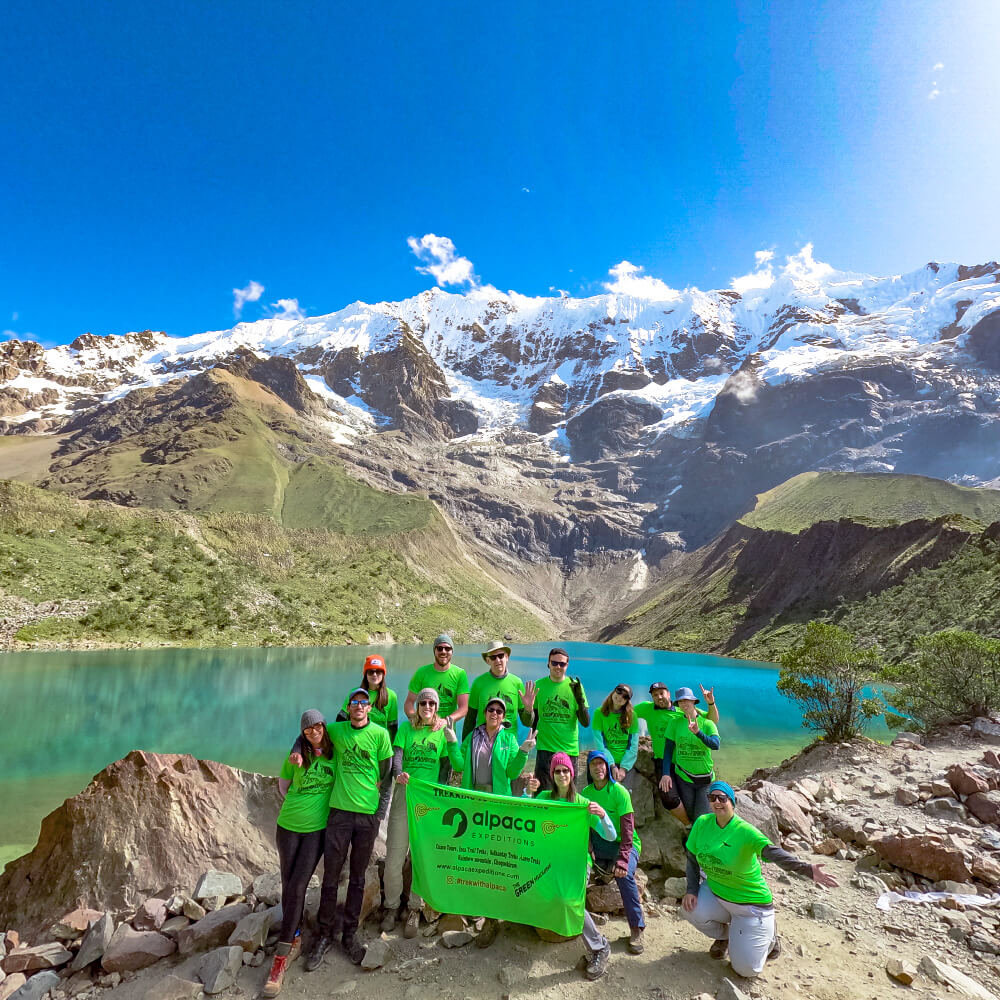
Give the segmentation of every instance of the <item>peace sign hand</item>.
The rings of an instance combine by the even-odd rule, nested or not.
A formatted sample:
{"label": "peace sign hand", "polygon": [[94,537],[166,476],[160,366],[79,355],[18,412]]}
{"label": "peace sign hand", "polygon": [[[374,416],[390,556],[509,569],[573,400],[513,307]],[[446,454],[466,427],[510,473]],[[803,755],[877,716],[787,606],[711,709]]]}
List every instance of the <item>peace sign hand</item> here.
{"label": "peace sign hand", "polygon": [[527,737],[520,747],[520,751],[526,753],[535,747],[536,743],[536,730],[532,729]]}

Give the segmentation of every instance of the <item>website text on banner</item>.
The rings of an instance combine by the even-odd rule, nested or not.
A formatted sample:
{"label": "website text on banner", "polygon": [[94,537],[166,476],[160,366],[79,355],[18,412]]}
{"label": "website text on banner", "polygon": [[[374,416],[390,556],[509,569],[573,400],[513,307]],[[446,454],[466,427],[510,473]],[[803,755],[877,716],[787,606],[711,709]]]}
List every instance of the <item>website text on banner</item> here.
{"label": "website text on banner", "polygon": [[411,780],[407,786],[407,813],[415,890],[437,911],[497,918],[544,928],[571,937],[582,932],[588,867],[589,814],[585,804],[539,802]]}

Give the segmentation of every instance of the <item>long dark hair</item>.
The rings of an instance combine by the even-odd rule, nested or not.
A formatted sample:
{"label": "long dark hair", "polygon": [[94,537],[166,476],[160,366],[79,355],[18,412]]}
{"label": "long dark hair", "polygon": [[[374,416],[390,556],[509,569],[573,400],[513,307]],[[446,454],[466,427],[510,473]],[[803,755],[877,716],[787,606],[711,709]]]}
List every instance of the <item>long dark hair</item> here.
{"label": "long dark hair", "polygon": [[606,716],[613,714],[619,714],[619,723],[623,731],[628,732],[631,730],[634,719],[634,710],[632,704],[631,698],[628,699],[622,709],[616,713],[613,707],[612,699],[614,690],[605,698],[599,710]]}
{"label": "long dark hair", "polygon": [[[386,707],[388,700],[388,689],[386,685],[387,676],[384,669],[378,668],[382,670],[382,681],[376,686],[377,694],[371,706],[382,710]],[[367,671],[363,669],[363,676],[360,686],[366,690],[371,692],[367,677]]]}
{"label": "long dark hair", "polygon": [[[313,746],[304,733],[302,733],[301,738],[303,746],[303,767],[308,770],[316,756]],[[320,755],[332,760],[334,751],[326,724],[324,722],[323,727],[323,736],[320,746]]]}

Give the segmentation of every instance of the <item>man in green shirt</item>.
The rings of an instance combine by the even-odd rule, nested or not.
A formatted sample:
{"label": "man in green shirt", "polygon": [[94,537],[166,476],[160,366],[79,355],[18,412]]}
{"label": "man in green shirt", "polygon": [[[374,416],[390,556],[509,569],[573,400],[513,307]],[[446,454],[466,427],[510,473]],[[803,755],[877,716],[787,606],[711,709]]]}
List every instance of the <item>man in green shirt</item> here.
{"label": "man in green shirt", "polygon": [[330,796],[330,812],[325,834],[324,873],[318,917],[318,933],[306,961],[306,971],[317,969],[332,941],[339,879],[350,852],[350,875],[344,907],[342,938],[344,950],[354,964],[361,964],[366,949],[356,938],[364,894],[366,874],[380,823],[387,810],[391,790],[390,775],[392,750],[386,729],[369,722],[369,692],[364,688],[357,688],[349,694],[349,720],[334,723],[328,730],[333,747],[337,774]]}
{"label": "man in green shirt", "polygon": [[[441,719],[452,726],[467,714],[469,701],[469,681],[465,670],[452,664],[453,642],[448,634],[439,634],[434,641],[434,662],[418,669],[409,683],[407,696],[404,703],[404,713],[411,722],[415,719],[417,693],[426,688],[433,688],[438,692],[440,700],[439,715]],[[450,780],[452,769],[448,756],[441,759],[438,782],[445,785]]]}
{"label": "man in green shirt", "polygon": [[521,679],[508,670],[511,648],[496,641],[481,655],[490,668],[472,682],[468,702],[468,712],[465,717],[462,735],[463,740],[478,726],[478,714],[491,698],[500,697],[506,705],[508,718],[516,711],[523,725],[530,727],[532,719],[531,714],[525,710],[523,700],[525,685]]}
{"label": "man in green shirt", "polygon": [[543,790],[551,788],[550,763],[554,753],[563,752],[575,759],[579,752],[579,737],[578,726],[590,726],[589,706],[580,678],[566,678],[569,656],[566,650],[557,647],[550,650],[548,658],[549,676],[536,682],[527,682],[523,697],[524,711],[532,713],[531,728],[537,730],[537,747],[535,773]]}

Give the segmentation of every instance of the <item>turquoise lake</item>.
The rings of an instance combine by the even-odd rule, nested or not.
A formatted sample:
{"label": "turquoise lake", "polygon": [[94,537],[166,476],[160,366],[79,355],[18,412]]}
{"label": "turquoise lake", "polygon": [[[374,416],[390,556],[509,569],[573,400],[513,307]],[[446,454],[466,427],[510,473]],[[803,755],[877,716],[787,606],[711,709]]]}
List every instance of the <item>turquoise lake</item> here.
{"label": "turquoise lake", "polygon": [[[332,722],[348,689],[360,680],[363,658],[374,651],[387,657],[389,683],[403,702],[411,674],[433,658],[429,647],[410,646],[130,650],[0,654],[0,865],[33,847],[42,818],[88,783],[92,776],[133,749],[189,754],[275,775],[297,733],[299,716],[305,708],[319,707]],[[653,680],[663,680],[671,686],[714,687],[719,704],[722,747],[715,755],[719,774],[736,782],[757,767],[776,763],[810,741],[796,706],[776,691],[777,669],[772,665],[724,658],[591,643],[561,643],[571,655],[570,673],[581,677],[593,710],[621,680],[630,684],[641,702]],[[550,642],[515,646],[509,669],[526,681],[544,676]],[[456,647],[454,660],[473,678],[486,669],[478,647]],[[594,745],[589,730],[584,736],[584,746]]]}

